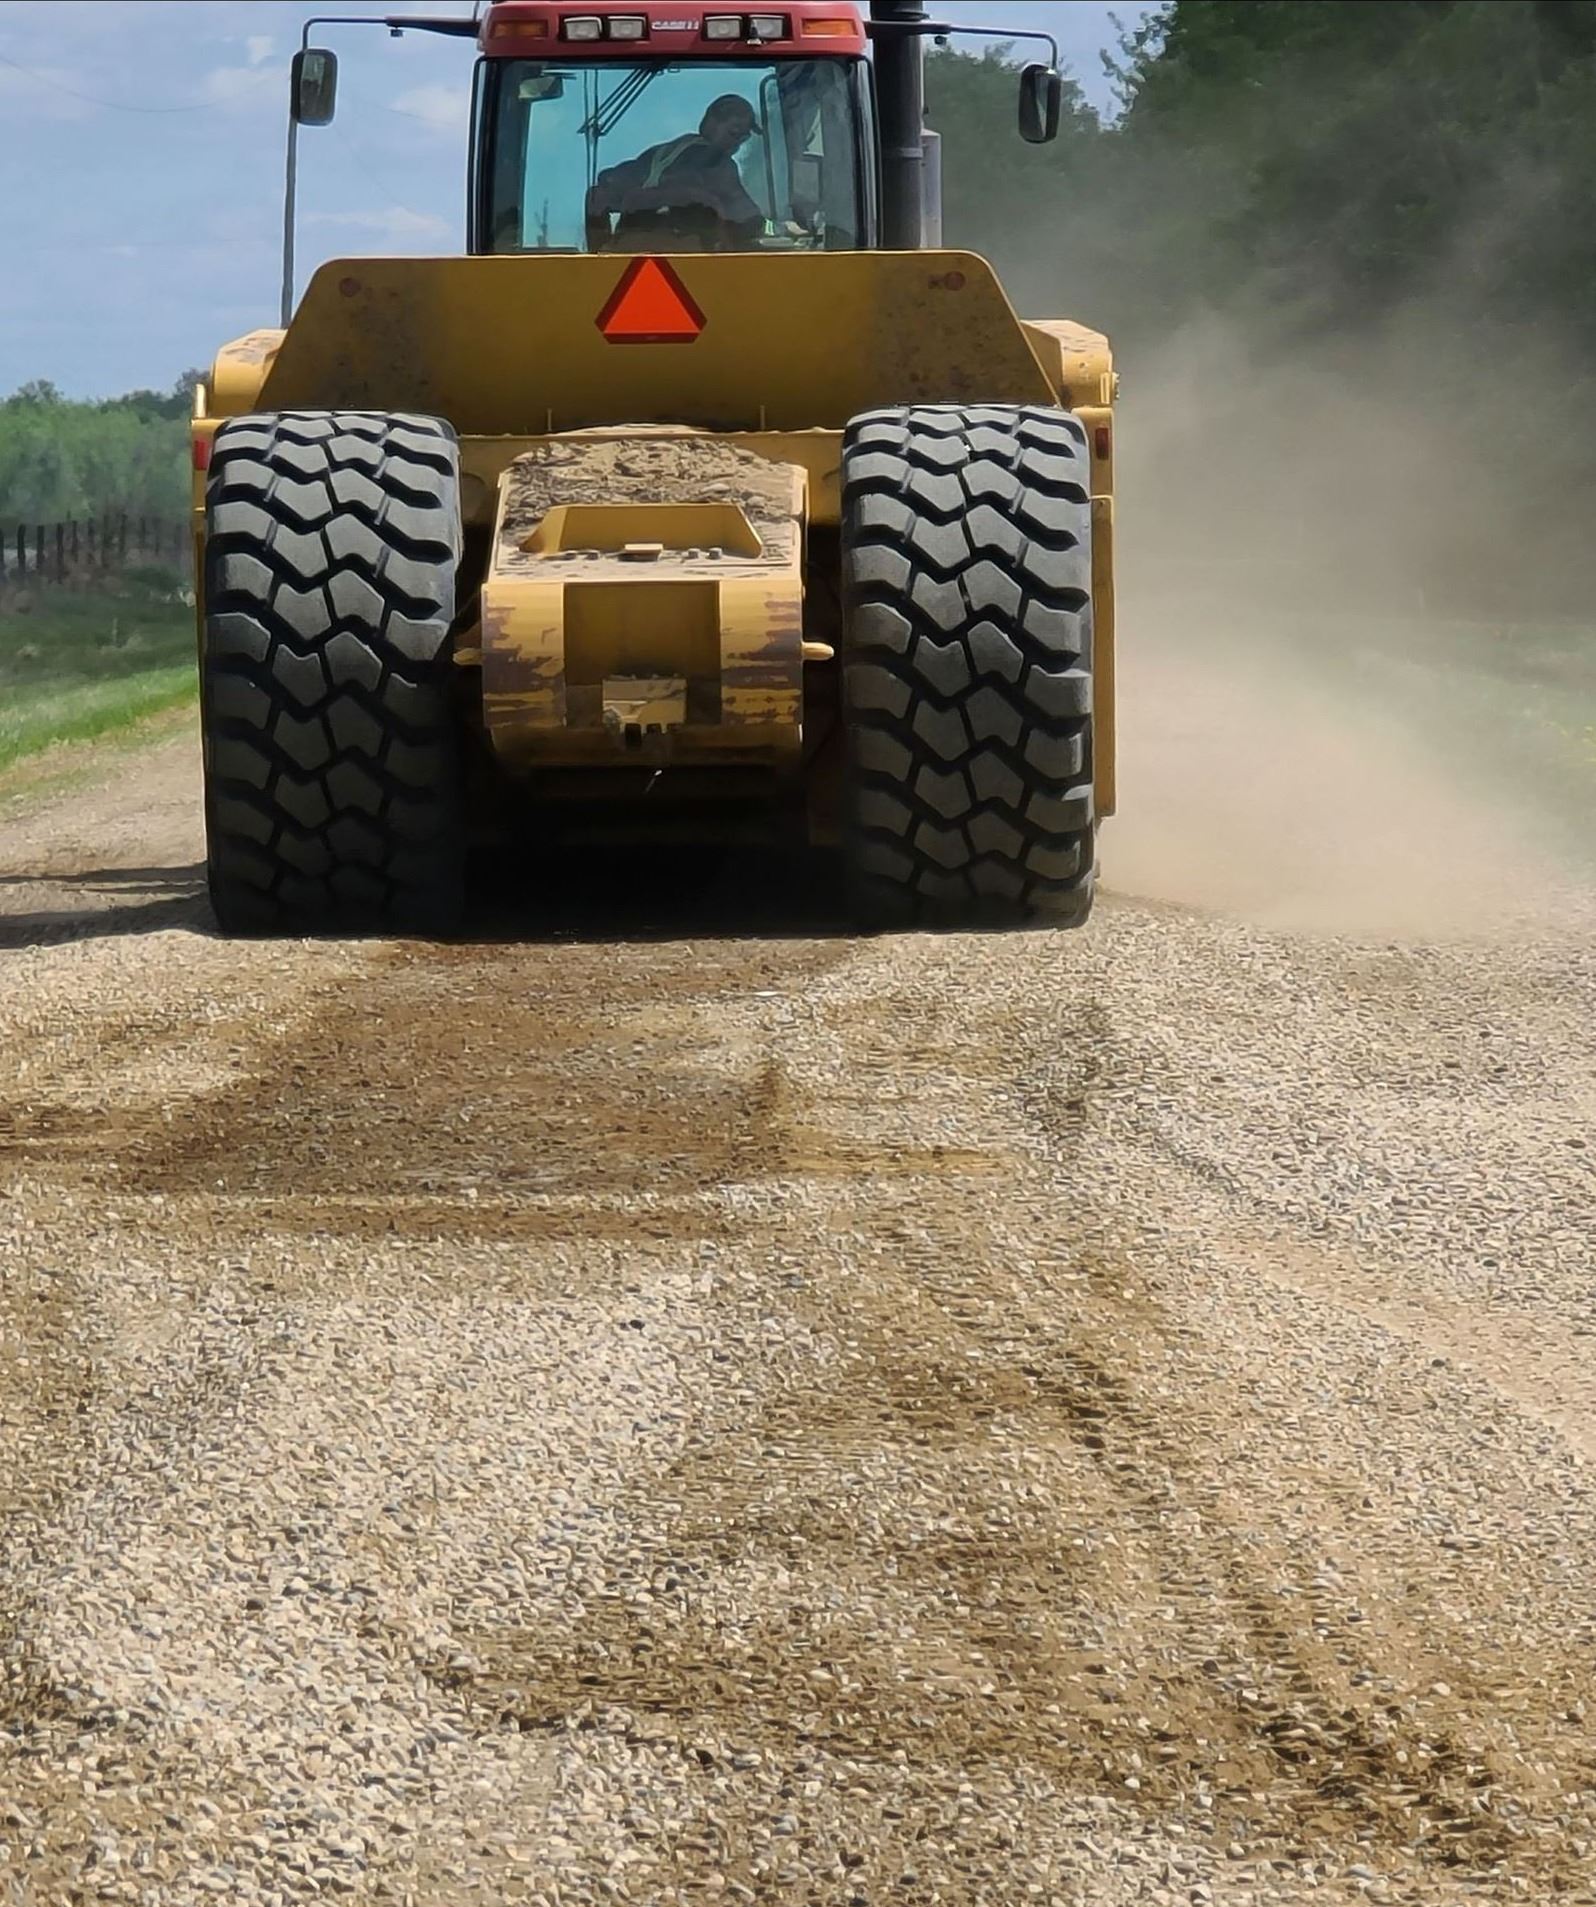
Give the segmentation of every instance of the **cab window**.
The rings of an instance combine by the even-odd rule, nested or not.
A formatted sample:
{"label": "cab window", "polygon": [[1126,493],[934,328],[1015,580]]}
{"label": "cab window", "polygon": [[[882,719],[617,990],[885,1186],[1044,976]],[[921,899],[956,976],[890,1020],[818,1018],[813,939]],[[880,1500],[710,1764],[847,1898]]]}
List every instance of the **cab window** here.
{"label": "cab window", "polygon": [[849,60],[738,61],[632,65],[616,61],[490,61],[492,149],[487,158],[483,240],[492,252],[684,250],[848,250],[864,244],[865,192],[859,156],[867,144],[861,118],[863,90]]}

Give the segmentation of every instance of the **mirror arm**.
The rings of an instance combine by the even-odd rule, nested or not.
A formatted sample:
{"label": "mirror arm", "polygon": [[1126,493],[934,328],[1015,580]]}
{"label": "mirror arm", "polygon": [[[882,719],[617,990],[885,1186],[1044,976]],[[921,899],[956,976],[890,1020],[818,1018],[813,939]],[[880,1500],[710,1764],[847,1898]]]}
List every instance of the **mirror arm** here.
{"label": "mirror arm", "polygon": [[[332,25],[381,26],[396,38],[410,30],[460,37],[477,38],[482,28],[478,18],[398,15],[384,17],[340,15],[311,16],[304,22],[300,46],[302,52],[310,50],[312,28]],[[280,301],[281,328],[287,329],[292,318],[294,285],[298,123],[291,106],[286,151],[282,287]]]}
{"label": "mirror arm", "polygon": [[478,18],[466,18],[458,16],[421,16],[399,15],[384,18],[381,22],[397,37],[408,31],[420,31],[444,36],[476,39],[482,31],[482,21]]}
{"label": "mirror arm", "polygon": [[376,16],[327,15],[310,17],[304,24],[301,42],[301,50],[309,50],[311,28],[332,24],[345,25],[380,26],[396,37],[412,30],[457,37],[477,38],[482,29],[482,22],[477,18],[410,15]]}
{"label": "mirror arm", "polygon": [[296,221],[298,120],[291,110],[287,141],[284,213],[282,278],[280,302],[280,324],[282,329],[287,330],[292,317],[295,262],[295,229]]}
{"label": "mirror arm", "polygon": [[1049,50],[1049,65],[1056,70],[1059,62],[1058,44],[1055,36],[1042,30],[985,28],[949,22],[926,21],[893,21],[871,20],[866,28],[868,37],[884,37],[900,34],[912,34],[942,38],[957,35],[993,38],[1009,41],[1027,40],[1045,43]]}

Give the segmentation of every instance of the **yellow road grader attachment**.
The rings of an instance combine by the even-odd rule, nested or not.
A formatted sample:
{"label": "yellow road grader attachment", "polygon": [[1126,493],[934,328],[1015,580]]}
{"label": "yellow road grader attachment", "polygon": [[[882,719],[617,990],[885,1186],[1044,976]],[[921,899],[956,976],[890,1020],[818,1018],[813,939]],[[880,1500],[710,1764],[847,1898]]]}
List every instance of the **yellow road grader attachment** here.
{"label": "yellow road grader attachment", "polygon": [[[317,270],[290,321],[222,348],[194,419],[210,889],[224,927],[257,932],[353,925],[446,932],[460,920],[468,846],[491,820],[546,840],[793,832],[838,852],[862,918],[875,924],[1078,924],[1090,908],[1097,821],[1113,807],[1112,368],[1105,340],[1070,322],[1020,322],[983,259],[927,245],[882,248],[904,216],[877,150],[908,105],[918,131],[919,7],[877,6],[875,62],[856,11],[820,3],[763,16],[652,6],[619,14],[502,0],[481,23],[471,256],[333,261]],[[308,47],[296,64],[295,126],[331,112],[328,56]],[[1030,68],[1031,129],[1046,132],[1049,69]],[[649,143],[684,113],[702,124],[694,135]],[[709,39],[711,13],[744,37]],[[917,238],[932,237],[919,185]]]}

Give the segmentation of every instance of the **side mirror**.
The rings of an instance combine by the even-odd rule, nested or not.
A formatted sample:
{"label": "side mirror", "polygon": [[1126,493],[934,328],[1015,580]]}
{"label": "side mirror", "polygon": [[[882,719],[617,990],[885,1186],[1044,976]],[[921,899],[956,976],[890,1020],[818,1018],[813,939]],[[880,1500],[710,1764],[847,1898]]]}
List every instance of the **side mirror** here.
{"label": "side mirror", "polygon": [[1062,99],[1062,80],[1058,71],[1040,64],[1028,64],[1021,70],[1018,129],[1023,140],[1032,144],[1047,143],[1057,138],[1059,128]]}
{"label": "side mirror", "polygon": [[565,91],[565,78],[558,74],[537,74],[522,81],[518,90],[520,101],[532,103],[552,100],[557,101],[563,99]]}
{"label": "side mirror", "polygon": [[290,115],[295,124],[321,126],[330,123],[334,116],[337,78],[337,56],[329,50],[316,48],[303,48],[294,55],[291,70],[291,92]]}

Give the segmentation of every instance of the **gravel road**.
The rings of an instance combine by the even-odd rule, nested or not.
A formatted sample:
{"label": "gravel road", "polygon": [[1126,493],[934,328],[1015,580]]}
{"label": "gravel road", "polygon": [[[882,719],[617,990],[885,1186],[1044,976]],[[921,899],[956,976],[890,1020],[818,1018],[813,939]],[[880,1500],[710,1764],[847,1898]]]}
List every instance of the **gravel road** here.
{"label": "gravel road", "polygon": [[[0,812],[0,1893],[14,1903],[808,1903],[1282,1903],[1596,1900],[1596,919],[1588,884],[1537,859],[1532,817],[1504,814],[1498,790],[1445,788],[1387,727],[1340,723],[1292,685],[1240,673],[1220,708],[1172,654],[1146,670],[1099,915],[1079,936],[856,940],[727,869],[697,893],[527,907],[465,945],[219,942],[200,903],[196,757],[186,731]],[[1275,751],[1256,747],[1264,704],[1296,725]]]}

